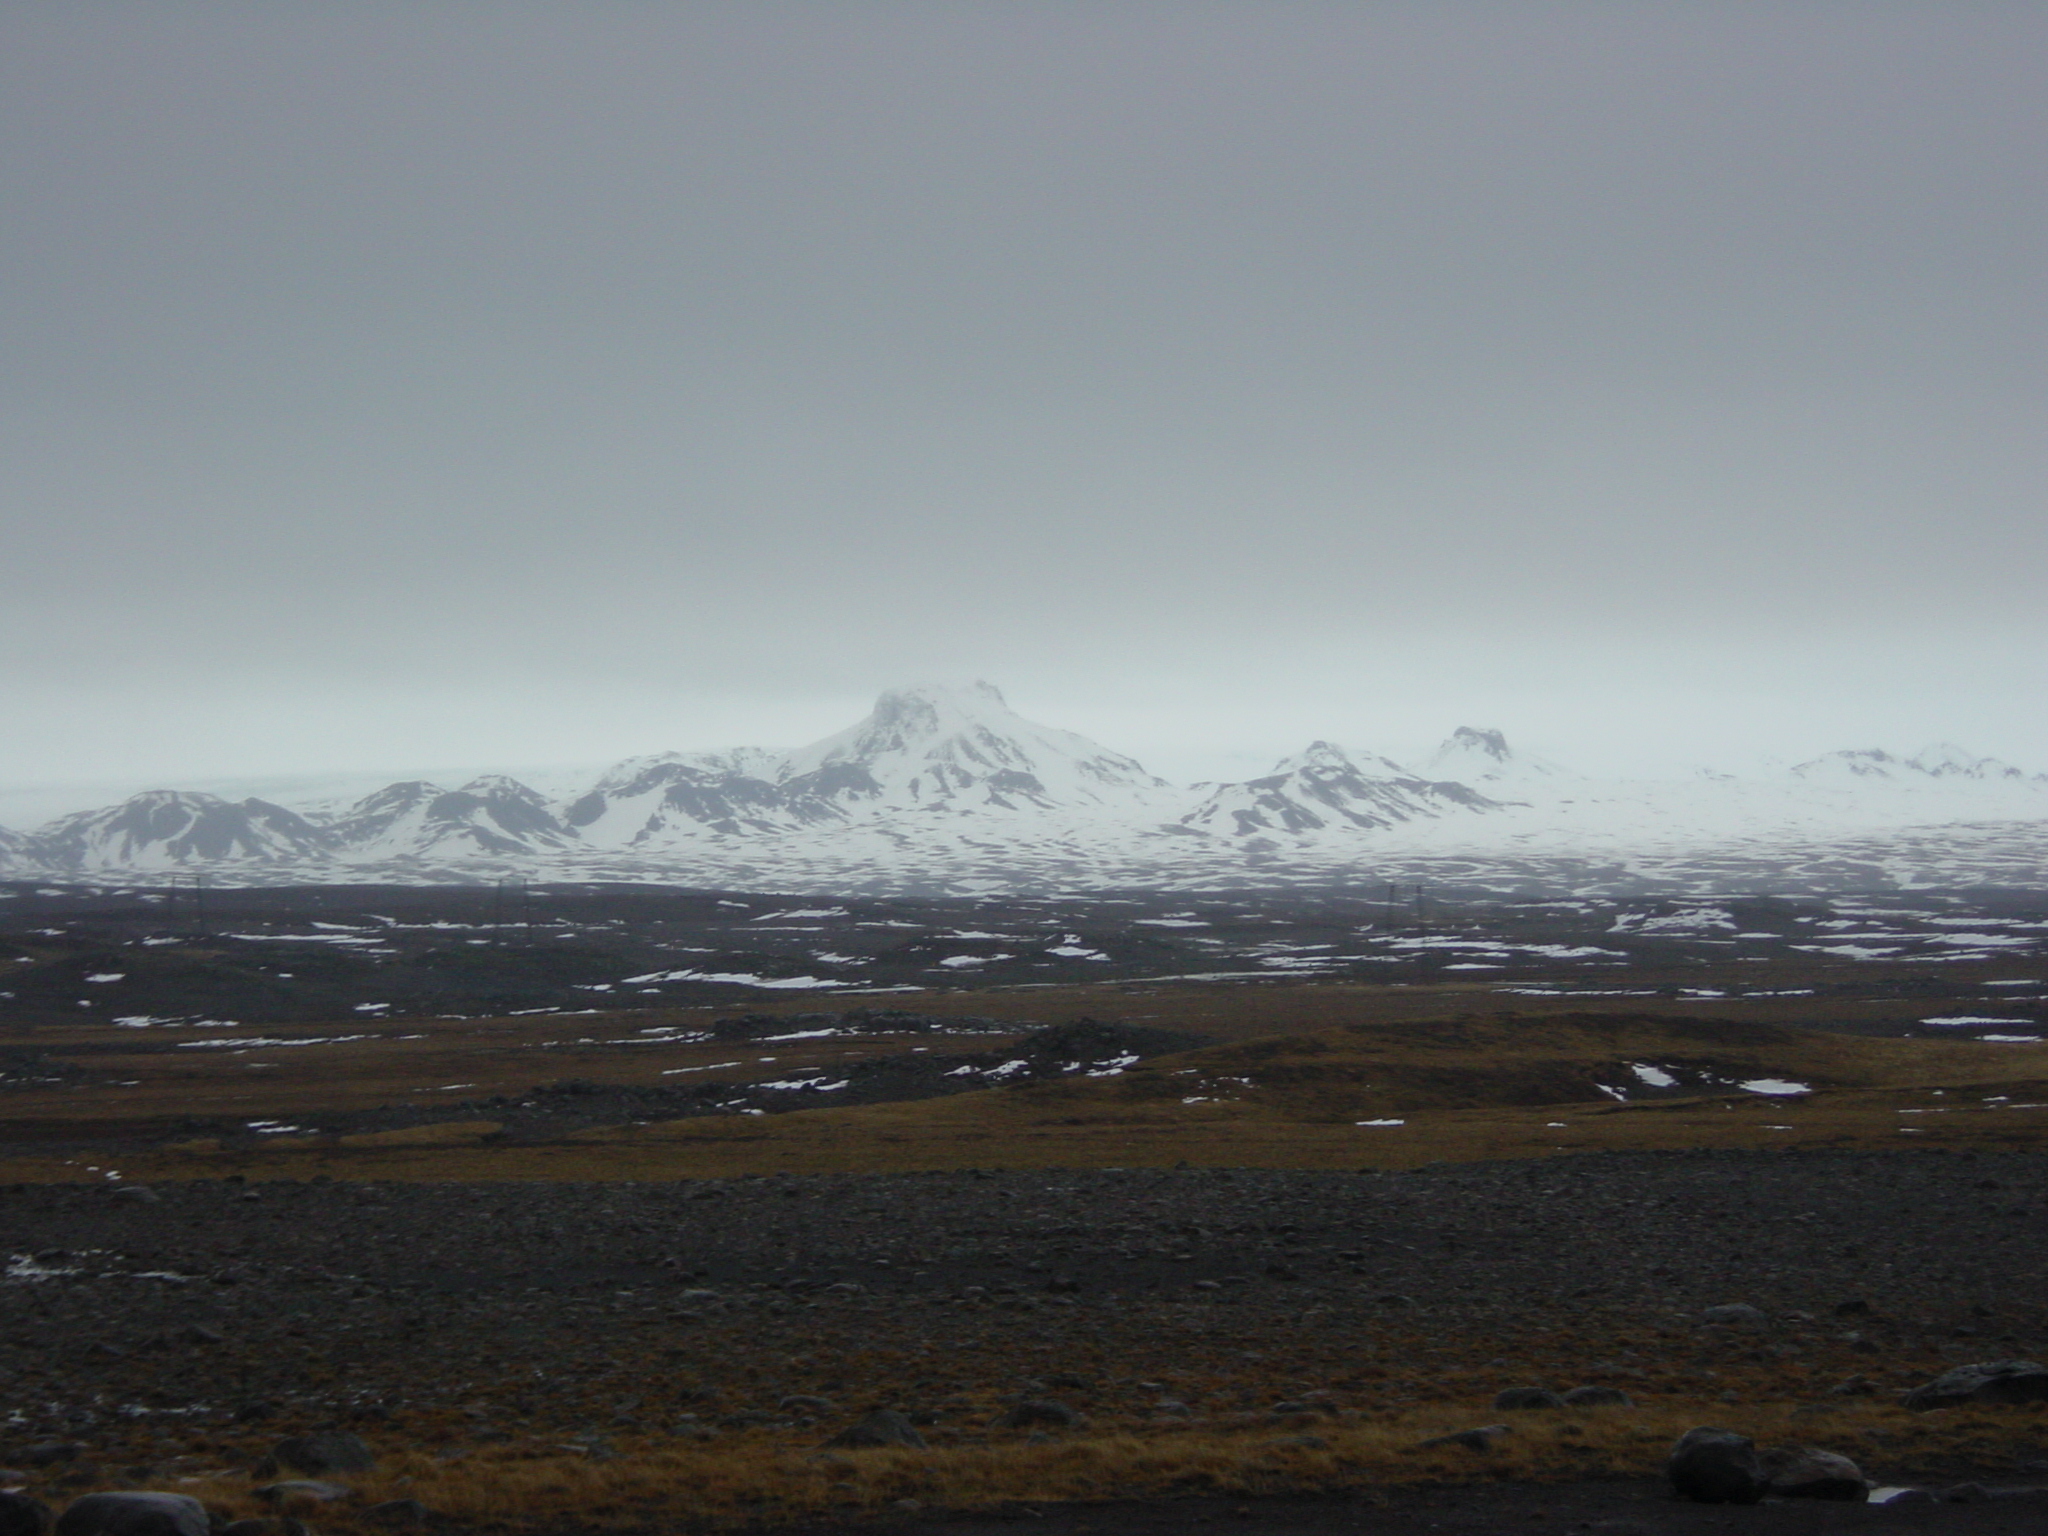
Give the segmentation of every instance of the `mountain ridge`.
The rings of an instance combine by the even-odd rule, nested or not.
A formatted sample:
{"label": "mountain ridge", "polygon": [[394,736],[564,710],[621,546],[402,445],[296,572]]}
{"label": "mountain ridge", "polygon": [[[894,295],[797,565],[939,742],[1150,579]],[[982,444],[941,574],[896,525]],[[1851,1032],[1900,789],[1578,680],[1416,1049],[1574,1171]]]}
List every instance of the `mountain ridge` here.
{"label": "mountain ridge", "polygon": [[1380,753],[1317,739],[1252,780],[1176,787],[1094,740],[1020,717],[991,683],[889,689],[862,721],[802,748],[650,753],[612,764],[583,789],[552,799],[509,775],[482,774],[456,788],[401,779],[347,803],[300,807],[179,790],[148,790],[115,804],[63,815],[31,833],[0,829],[0,873],[19,877],[214,869],[247,877],[473,879],[487,875],[695,879],[726,884],[938,879],[995,890],[1007,881],[1238,878],[1251,868],[1335,871],[1388,857],[1628,859],[1647,850],[1879,836],[1898,829],[2041,824],[2048,815],[2048,779],[1943,742],[1905,757],[1869,747],[1822,754],[1770,778],[1658,783],[1594,780],[1516,750],[1501,731],[1460,725],[1418,770]]}

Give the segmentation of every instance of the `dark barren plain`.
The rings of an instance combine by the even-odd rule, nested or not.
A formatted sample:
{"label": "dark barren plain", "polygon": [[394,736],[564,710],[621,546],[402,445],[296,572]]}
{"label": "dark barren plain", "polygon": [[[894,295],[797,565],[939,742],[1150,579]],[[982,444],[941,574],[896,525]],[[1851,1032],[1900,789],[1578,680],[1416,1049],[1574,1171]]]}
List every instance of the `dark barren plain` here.
{"label": "dark barren plain", "polygon": [[[183,1491],[234,1517],[294,1512],[320,1530],[806,1528],[1336,1531],[2042,1530],[2048,1423],[2042,1403],[1908,1411],[1902,1395],[1959,1363],[2040,1358],[2048,1333],[2048,899],[1983,890],[1799,901],[1489,902],[1383,892],[1011,902],[837,902],[639,888],[214,890],[21,886],[0,903],[0,1468],[51,1506],[96,1488]],[[1978,1502],[1708,1506],[1674,1502],[1657,1475],[1672,1440],[1696,1424],[1848,1454],[1876,1482],[2000,1491]],[[278,1441],[325,1429],[361,1437],[376,1463],[269,1496]],[[1631,1405],[1496,1409],[1504,1388],[1619,1388]],[[924,1447],[826,1445],[877,1407],[905,1415]],[[1422,1441],[1502,1423],[1484,1450]]]}

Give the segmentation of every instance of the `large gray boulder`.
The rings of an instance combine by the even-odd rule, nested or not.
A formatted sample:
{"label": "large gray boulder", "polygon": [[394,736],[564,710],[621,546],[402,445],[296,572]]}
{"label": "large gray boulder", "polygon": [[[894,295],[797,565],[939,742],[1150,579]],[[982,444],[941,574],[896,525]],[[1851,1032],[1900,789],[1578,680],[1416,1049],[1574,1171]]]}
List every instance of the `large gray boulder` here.
{"label": "large gray boulder", "polygon": [[2031,1361],[2014,1360],[1958,1366],[1911,1392],[1903,1399],[1906,1409],[1921,1411],[1967,1404],[2015,1404],[2048,1401],[2048,1368]]}
{"label": "large gray boulder", "polygon": [[1779,1446],[1765,1450],[1760,1457],[1771,1493],[1781,1497],[1857,1502],[1867,1501],[1869,1485],[1859,1467],[1844,1455],[1811,1447]]}
{"label": "large gray boulder", "polygon": [[92,1493],[74,1500],[56,1521],[55,1536],[209,1536],[210,1520],[200,1500],[184,1495],[150,1491]]}
{"label": "large gray boulder", "polygon": [[1752,1440],[1733,1432],[1711,1427],[1697,1427],[1686,1432],[1675,1445],[1666,1463],[1666,1474],[1678,1496],[1705,1503],[1755,1504],[1761,1500],[1769,1484]]}

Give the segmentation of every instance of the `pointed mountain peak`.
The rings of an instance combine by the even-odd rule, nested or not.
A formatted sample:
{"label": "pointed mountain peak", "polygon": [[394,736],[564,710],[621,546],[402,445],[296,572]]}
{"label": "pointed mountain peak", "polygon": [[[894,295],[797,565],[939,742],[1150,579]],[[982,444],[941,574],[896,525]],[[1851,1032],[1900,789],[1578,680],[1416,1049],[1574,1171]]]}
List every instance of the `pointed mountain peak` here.
{"label": "pointed mountain peak", "polygon": [[506,798],[536,805],[545,805],[545,798],[521,781],[504,774],[484,774],[463,785],[460,792],[484,800]]}
{"label": "pointed mountain peak", "polygon": [[1564,771],[1550,762],[1515,751],[1501,730],[1460,725],[1444,742],[1426,764],[1430,778],[1454,782],[1499,784],[1564,776]]}
{"label": "pointed mountain peak", "polygon": [[1349,749],[1329,740],[1317,740],[1302,751],[1279,761],[1268,777],[1304,773],[1348,773],[1379,777],[1410,778],[1416,777],[1401,764],[1381,754]]}
{"label": "pointed mountain peak", "polygon": [[933,734],[978,720],[996,718],[1007,721],[1016,719],[999,688],[985,681],[975,680],[962,683],[928,683],[887,690],[879,696],[868,720],[877,729],[901,731],[913,735]]}
{"label": "pointed mountain peak", "polygon": [[1462,725],[1456,728],[1440,750],[1444,752],[1455,751],[1488,758],[1503,763],[1510,761],[1514,755],[1507,743],[1504,733],[1497,729],[1480,729]]}
{"label": "pointed mountain peak", "polygon": [[1110,802],[1160,785],[1140,764],[1076,734],[1036,724],[1014,713],[998,688],[979,680],[965,683],[916,685],[884,691],[868,717],[849,729],[791,754],[782,782],[840,804],[863,803],[900,808],[956,807],[984,803],[1007,809]]}

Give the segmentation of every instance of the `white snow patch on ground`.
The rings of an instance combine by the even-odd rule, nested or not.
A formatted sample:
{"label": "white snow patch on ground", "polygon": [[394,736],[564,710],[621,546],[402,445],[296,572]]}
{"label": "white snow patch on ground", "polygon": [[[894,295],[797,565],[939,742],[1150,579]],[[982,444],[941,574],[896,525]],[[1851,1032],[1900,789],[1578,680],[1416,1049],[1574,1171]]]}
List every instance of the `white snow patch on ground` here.
{"label": "white snow patch on ground", "polygon": [[782,978],[766,978],[748,973],[723,973],[683,970],[649,974],[642,977],[628,978],[628,982],[687,981],[741,985],[765,989],[805,989],[834,988],[843,985],[836,981],[805,976]]}
{"label": "white snow patch on ground", "polygon": [[376,1037],[364,1034],[294,1039],[255,1037],[236,1037],[176,1042],[174,1049],[203,1049],[214,1048],[240,1050],[255,1048],[281,1048],[353,1042]]}
{"label": "white snow patch on ground", "polygon": [[1808,1094],[1812,1091],[1809,1085],[1785,1080],[1760,1078],[1741,1082],[1737,1086],[1746,1091],[1765,1096],[1795,1096]]}
{"label": "white snow patch on ground", "polygon": [[1678,1080],[1667,1071],[1652,1064],[1632,1063],[1629,1068],[1641,1082],[1653,1087],[1666,1088],[1678,1085]]}

